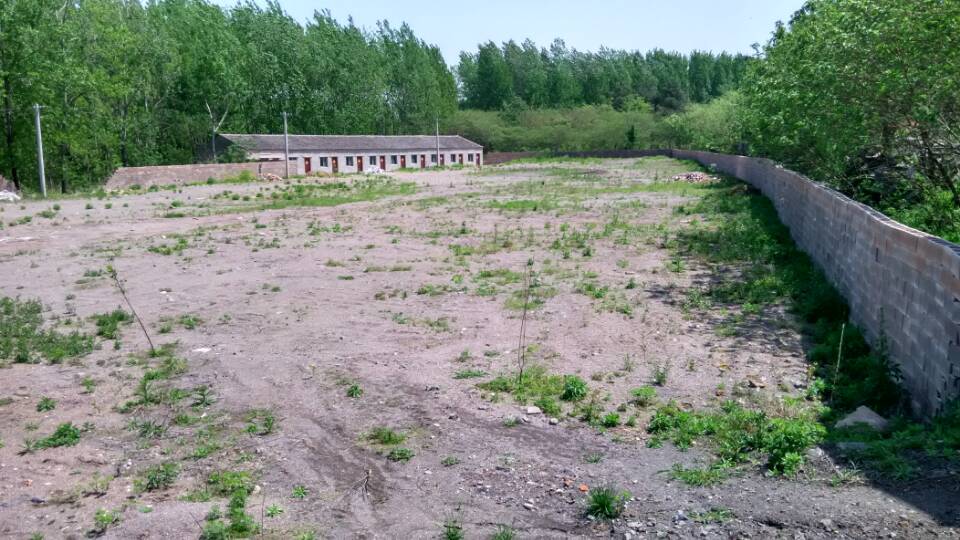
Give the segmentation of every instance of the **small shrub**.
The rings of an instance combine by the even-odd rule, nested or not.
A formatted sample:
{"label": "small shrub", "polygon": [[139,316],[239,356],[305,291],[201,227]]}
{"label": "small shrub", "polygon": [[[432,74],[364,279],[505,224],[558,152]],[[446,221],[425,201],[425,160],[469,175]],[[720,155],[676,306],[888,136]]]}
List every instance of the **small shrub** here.
{"label": "small shrub", "polygon": [[388,459],[395,462],[405,462],[410,460],[414,456],[414,452],[412,450],[402,447],[398,447],[391,449],[387,456]]}
{"label": "small shrub", "polygon": [[97,536],[101,535],[112,525],[120,521],[119,513],[100,508],[95,512],[94,519],[93,536]]}
{"label": "small shrub", "polygon": [[651,374],[651,378],[653,382],[656,386],[665,386],[668,379],[669,373],[669,366],[665,364],[656,364],[653,368]]}
{"label": "small shrub", "polygon": [[584,456],[584,462],[591,464],[599,463],[604,459],[604,455],[599,452],[593,452]]}
{"label": "small shrub", "polygon": [[357,384],[351,384],[346,391],[346,395],[351,398],[358,398],[362,396],[363,392],[362,388]]}
{"label": "small shrub", "polygon": [[386,427],[376,427],[367,435],[367,439],[383,445],[395,445],[403,443],[406,439],[406,435]]}
{"label": "small shrub", "polygon": [[463,529],[459,522],[455,520],[448,520],[444,525],[443,536],[444,540],[462,540],[465,538]]}
{"label": "small shrub", "polygon": [[249,494],[253,489],[254,483],[250,473],[243,471],[215,471],[208,476],[207,485],[213,494],[217,496],[229,496],[239,491]]}
{"label": "small shrub", "polygon": [[179,474],[179,465],[169,462],[152,466],[143,471],[135,484],[139,491],[154,491],[169,488],[174,484]]}
{"label": "small shrub", "polygon": [[81,436],[81,432],[79,428],[75,427],[71,422],[60,424],[54,432],[54,433],[47,437],[39,440],[34,443],[36,448],[41,449],[69,446],[73,446],[79,443]]}
{"label": "small shrub", "polygon": [[612,412],[606,415],[602,418],[601,423],[604,427],[611,428],[616,427],[620,425],[620,416],[618,413]]}
{"label": "small shrub", "polygon": [[122,324],[129,324],[132,320],[132,316],[128,313],[120,309],[107,313],[99,314],[93,316],[97,329],[97,335],[107,339],[117,339],[119,326]]}
{"label": "small shrub", "polygon": [[677,463],[670,471],[672,477],[681,481],[688,485],[700,487],[714,485],[719,483],[726,479],[729,475],[728,468],[721,465],[716,465],[703,468],[695,467],[687,468]]}
{"label": "small shrub", "polygon": [[473,369],[468,369],[464,370],[460,370],[454,374],[454,379],[462,379],[477,378],[486,376],[487,374],[485,371]]}
{"label": "small shrub", "polygon": [[36,409],[39,412],[47,412],[55,409],[56,405],[56,401],[49,397],[42,397],[37,404]]}
{"label": "small shrub", "polygon": [[560,398],[567,401],[579,401],[586,397],[588,390],[587,384],[580,377],[573,375],[569,375],[564,378],[564,382],[563,391]]}
{"label": "small shrub", "polygon": [[656,389],[651,386],[644,386],[632,390],[632,394],[634,397],[634,403],[639,407],[646,407],[656,403],[657,395]]}
{"label": "small shrub", "polygon": [[627,502],[631,496],[629,492],[625,491],[620,491],[613,487],[607,486],[591,490],[588,494],[586,514],[599,519],[614,519],[620,516],[625,508]]}

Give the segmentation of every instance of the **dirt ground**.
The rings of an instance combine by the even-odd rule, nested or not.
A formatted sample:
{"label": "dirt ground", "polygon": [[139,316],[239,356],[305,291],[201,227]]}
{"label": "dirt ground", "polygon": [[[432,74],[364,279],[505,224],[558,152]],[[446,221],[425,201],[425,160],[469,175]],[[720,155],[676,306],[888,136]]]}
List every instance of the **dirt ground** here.
{"label": "dirt ground", "polygon": [[[223,496],[200,494],[211,471],[248,471],[257,483],[245,507],[269,538],[438,538],[455,521],[467,538],[489,538],[504,524],[520,538],[913,538],[956,537],[960,514],[958,491],[930,480],[892,489],[864,482],[831,485],[845,463],[820,448],[812,450],[802,475],[792,479],[766,476],[760,463],[716,486],[691,488],[667,474],[673,465],[703,462],[701,449],[648,448],[645,427],[653,408],[630,405],[632,389],[649,384],[657,369],[666,372],[657,400],[675,400],[684,407],[715,407],[725,390],[759,393],[772,400],[803,387],[807,371],[797,324],[778,312],[747,333],[727,333],[715,317],[691,315],[678,295],[702,277],[703,268],[674,260],[664,241],[670,230],[696,218],[672,212],[694,195],[678,190],[630,190],[684,169],[669,160],[606,160],[583,164],[529,165],[393,174],[397,182],[415,182],[416,192],[332,206],[247,207],[278,188],[267,184],[206,185],[89,199],[62,199],[52,218],[38,217],[52,202],[7,203],[0,214],[0,296],[41,300],[48,324],[93,333],[91,315],[129,308],[105,268],[111,264],[155,344],[172,343],[187,369],[163,384],[188,391],[207,385],[214,399],[199,406],[189,398],[121,411],[144,373],[149,345],[137,323],[122,325],[119,340],[100,339],[93,353],[58,365],[11,363],[0,371],[0,538],[81,538],[91,532],[98,508],[115,512],[117,519],[97,533],[109,538],[197,538],[211,506],[228,504]],[[607,410],[635,417],[635,425],[599,429],[574,418],[569,404],[553,419],[476,385],[516,370],[522,323],[529,364],[584,378]],[[623,516],[611,521],[586,518],[584,491],[608,484],[632,493]],[[79,445],[20,453],[24,439],[48,435],[67,421],[84,428]],[[136,484],[148,466],[173,462],[180,470],[172,487],[144,491]],[[390,449],[366,437],[377,426],[404,432],[412,458],[389,460]],[[525,319],[510,299],[522,298],[528,267],[545,295]],[[598,189],[542,198],[539,186],[556,178]],[[585,281],[610,287],[609,304],[578,291]],[[562,247],[576,231],[586,231],[590,249]],[[610,222],[630,224],[628,234],[600,234]],[[148,421],[163,428],[151,437],[134,425]],[[269,429],[246,429],[268,415],[277,420]],[[56,400],[54,410],[37,412],[42,396]]]}

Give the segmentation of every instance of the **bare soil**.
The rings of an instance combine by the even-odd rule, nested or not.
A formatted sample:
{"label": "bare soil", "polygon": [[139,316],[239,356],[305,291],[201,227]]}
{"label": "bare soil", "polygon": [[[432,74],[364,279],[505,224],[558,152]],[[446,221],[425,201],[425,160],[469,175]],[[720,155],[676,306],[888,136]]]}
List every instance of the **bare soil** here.
{"label": "bare soil", "polygon": [[[488,538],[502,525],[512,526],[517,538],[615,537],[792,538],[956,537],[959,518],[957,487],[930,480],[892,488],[860,481],[832,487],[843,460],[816,448],[798,478],[769,477],[760,463],[719,485],[696,489],[670,477],[672,465],[702,463],[707,455],[699,449],[648,448],[645,427],[654,408],[631,405],[631,389],[650,384],[656,367],[669,369],[657,398],[687,407],[709,407],[732,395],[774,401],[804,385],[807,369],[797,323],[774,309],[762,324],[731,333],[715,318],[684,309],[684,292],[706,274],[691,260],[677,268],[662,233],[695,219],[672,211],[692,197],[678,191],[597,190],[592,196],[558,197],[554,208],[518,210],[492,201],[539,200],[535,184],[552,179],[546,167],[524,166],[393,174],[394,179],[417,183],[417,193],[335,206],[235,212],[243,197],[271,192],[271,184],[207,185],[97,199],[64,199],[52,220],[36,216],[52,203],[37,201],[5,205],[0,217],[5,224],[33,215],[30,222],[0,229],[0,295],[41,300],[50,324],[93,332],[90,315],[129,307],[103,269],[112,264],[155,343],[174,343],[188,370],[167,383],[182,390],[208,385],[217,399],[208,407],[191,407],[190,399],[120,413],[143,374],[147,342],[137,324],[124,325],[118,342],[102,339],[93,354],[61,364],[8,364],[0,373],[0,471],[0,538],[79,538],[89,534],[98,508],[117,512],[120,519],[102,534],[108,538],[197,538],[209,509],[227,500],[189,501],[213,470],[250,471],[257,483],[246,508],[269,537],[290,538],[313,531],[317,538],[437,538],[446,522],[459,521],[467,538]],[[530,414],[510,396],[477,389],[476,383],[516,371],[522,312],[507,306],[524,284],[481,278],[480,271],[503,269],[525,275],[530,260],[542,287],[555,293],[526,315],[525,343],[533,346],[528,361],[557,374],[578,374],[597,392],[606,413],[624,405],[621,417],[636,416],[635,426],[597,429],[573,417],[568,403],[553,425],[545,414]],[[658,160],[665,170],[635,165],[635,160],[606,160],[580,167],[600,189],[646,183],[684,167]],[[622,517],[612,521],[587,519],[583,487],[613,485],[633,494]],[[590,251],[554,249],[554,241],[582,230],[601,231],[615,216],[635,228],[628,242],[618,243],[618,233],[590,240]],[[86,428],[78,445],[19,454],[25,438],[45,436],[67,421]],[[170,488],[141,492],[134,483],[147,466],[175,461],[181,472]],[[365,437],[376,426],[405,432],[410,461],[388,460],[389,449]],[[628,315],[576,290],[585,279],[607,286]],[[270,434],[247,433],[249,413],[268,409],[278,420]],[[167,428],[159,437],[142,437],[129,423],[149,419]],[[694,518],[712,509],[722,509],[725,519],[700,523]],[[188,245],[167,255],[148,248],[175,245],[180,234]],[[38,413],[36,405],[44,395],[57,401],[56,409]],[[203,321],[191,329],[178,320],[185,314]],[[479,378],[453,378],[465,369],[484,372]],[[188,426],[174,423],[180,413],[196,416]],[[89,487],[95,478],[111,479],[103,489]],[[271,504],[284,509],[278,517],[265,516]],[[215,448],[206,455],[197,448],[213,440]],[[347,396],[353,383],[363,390],[359,397]],[[303,499],[291,496],[296,485],[306,489]],[[97,384],[89,393],[81,383],[87,377]]]}

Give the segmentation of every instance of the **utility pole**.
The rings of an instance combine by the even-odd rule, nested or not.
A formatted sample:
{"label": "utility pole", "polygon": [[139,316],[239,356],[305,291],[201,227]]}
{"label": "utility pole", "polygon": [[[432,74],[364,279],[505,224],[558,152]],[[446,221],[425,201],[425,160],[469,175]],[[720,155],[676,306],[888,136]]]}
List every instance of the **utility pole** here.
{"label": "utility pole", "polygon": [[441,163],[440,148],[439,123],[438,115],[436,118],[436,140],[437,162],[437,167],[440,167]]}
{"label": "utility pole", "polygon": [[42,141],[40,114],[40,104],[34,104],[34,114],[36,134],[36,140],[38,159],[38,168],[39,178],[42,196],[46,198],[47,194],[46,185],[44,159]]}
{"label": "utility pole", "polygon": [[289,149],[288,130],[287,113],[285,110],[283,113],[284,139],[285,170],[285,177],[289,178]]}

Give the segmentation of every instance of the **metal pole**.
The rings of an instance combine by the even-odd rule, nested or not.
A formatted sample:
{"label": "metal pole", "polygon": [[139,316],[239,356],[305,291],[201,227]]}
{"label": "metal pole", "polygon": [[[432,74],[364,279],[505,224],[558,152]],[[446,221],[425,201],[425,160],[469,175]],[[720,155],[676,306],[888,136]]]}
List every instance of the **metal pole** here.
{"label": "metal pole", "polygon": [[285,165],[285,177],[289,178],[289,146],[288,133],[287,112],[284,111],[283,114],[284,136],[284,143]]}
{"label": "metal pole", "polygon": [[438,115],[436,118],[436,140],[437,162],[437,167],[440,167],[441,163],[440,148],[439,123]]}
{"label": "metal pole", "polygon": [[38,159],[38,168],[39,178],[42,196],[46,198],[47,194],[45,176],[44,157],[43,152],[41,126],[40,117],[40,104],[34,104],[34,111],[36,134],[36,140]]}

